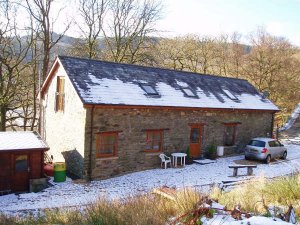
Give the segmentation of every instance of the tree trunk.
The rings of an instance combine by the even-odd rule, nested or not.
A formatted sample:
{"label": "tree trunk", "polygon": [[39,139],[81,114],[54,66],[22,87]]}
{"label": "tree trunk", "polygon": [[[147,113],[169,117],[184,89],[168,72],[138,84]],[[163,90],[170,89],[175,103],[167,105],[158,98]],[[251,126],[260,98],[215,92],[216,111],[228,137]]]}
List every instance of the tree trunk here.
{"label": "tree trunk", "polygon": [[0,126],[0,131],[6,131],[6,108],[4,106],[0,106],[0,119],[1,117]]}

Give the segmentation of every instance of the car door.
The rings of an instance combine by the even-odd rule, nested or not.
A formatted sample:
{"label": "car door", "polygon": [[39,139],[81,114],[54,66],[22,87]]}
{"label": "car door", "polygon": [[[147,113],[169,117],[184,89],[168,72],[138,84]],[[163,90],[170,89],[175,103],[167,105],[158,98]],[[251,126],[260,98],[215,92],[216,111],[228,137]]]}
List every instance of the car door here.
{"label": "car door", "polygon": [[273,141],[269,141],[268,144],[269,145],[268,150],[271,155],[271,158],[275,158],[277,154],[276,149],[275,142]]}
{"label": "car door", "polygon": [[278,141],[275,141],[277,148],[277,157],[282,157],[283,155],[284,150],[285,150],[283,145]]}

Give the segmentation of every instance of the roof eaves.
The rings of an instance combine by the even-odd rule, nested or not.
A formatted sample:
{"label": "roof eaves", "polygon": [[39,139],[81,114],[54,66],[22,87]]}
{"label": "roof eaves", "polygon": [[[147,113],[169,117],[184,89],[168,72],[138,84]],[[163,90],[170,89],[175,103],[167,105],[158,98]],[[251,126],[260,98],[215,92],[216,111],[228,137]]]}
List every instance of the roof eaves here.
{"label": "roof eaves", "polygon": [[116,104],[101,104],[91,103],[87,103],[83,105],[85,109],[86,108],[91,108],[95,107],[104,108],[141,108],[145,109],[149,108],[154,109],[165,109],[167,108],[177,110],[175,109],[186,110],[206,110],[219,111],[217,110],[226,111],[264,111],[273,112],[275,113],[281,111],[280,109],[259,109],[239,108],[217,108],[195,107],[174,106],[164,106],[144,105],[136,105]]}

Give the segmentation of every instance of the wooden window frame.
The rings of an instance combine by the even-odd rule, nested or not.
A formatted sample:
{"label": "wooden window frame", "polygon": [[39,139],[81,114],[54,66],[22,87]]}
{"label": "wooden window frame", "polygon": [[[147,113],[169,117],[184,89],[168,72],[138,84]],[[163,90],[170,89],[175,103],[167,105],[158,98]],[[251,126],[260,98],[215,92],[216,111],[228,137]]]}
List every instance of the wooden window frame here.
{"label": "wooden window frame", "polygon": [[[61,111],[63,112],[65,107],[65,77],[63,76],[57,76],[57,81],[55,97],[55,110],[56,112]],[[62,89],[61,87],[62,84]]]}
{"label": "wooden window frame", "polygon": [[[118,150],[118,136],[119,132],[98,132],[100,133],[96,133],[96,158],[101,158],[112,157],[117,156]],[[114,146],[113,147],[113,152],[109,154],[101,154],[100,151],[101,141],[101,137],[110,136],[113,135],[115,138],[115,143],[110,145]]]}
{"label": "wooden window frame", "polygon": [[[223,144],[225,146],[234,146],[236,142],[236,135],[237,129],[237,125],[241,124],[239,123],[223,123],[225,127],[224,128]],[[227,145],[225,144],[226,132],[227,127],[233,127],[234,129],[232,139],[232,145]]]}
{"label": "wooden window frame", "polygon": [[159,147],[158,151],[157,149],[145,149],[145,152],[162,152],[163,150],[163,133],[164,129],[152,129],[150,130],[146,130],[146,144],[147,146],[149,142],[153,142],[151,144],[152,147],[153,145],[154,139],[150,140],[149,136],[151,135],[149,134],[155,134],[159,133],[160,138],[159,143]]}

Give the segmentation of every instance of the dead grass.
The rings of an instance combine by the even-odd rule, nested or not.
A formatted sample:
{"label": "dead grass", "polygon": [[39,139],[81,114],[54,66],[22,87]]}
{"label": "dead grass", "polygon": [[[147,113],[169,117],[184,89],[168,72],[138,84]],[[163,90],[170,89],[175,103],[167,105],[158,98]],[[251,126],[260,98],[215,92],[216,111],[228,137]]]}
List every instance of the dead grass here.
{"label": "dead grass", "polygon": [[0,217],[0,224],[18,224],[22,225],[33,224],[57,224],[66,225],[64,224],[93,225],[95,224],[100,225],[149,225],[153,224],[157,225],[164,224],[172,217],[175,217],[184,213],[194,210],[197,204],[201,199],[201,195],[192,189],[188,189],[177,192],[173,200],[157,195],[150,194],[146,195],[133,197],[122,201],[110,201],[102,199],[91,205],[84,210],[66,210],[62,209],[46,211],[44,215],[36,218],[32,217],[24,218],[11,218],[4,216]]}
{"label": "dead grass", "polygon": [[267,214],[269,210],[267,210],[270,205],[288,208],[289,205],[293,205],[298,215],[300,214],[300,174],[294,176],[288,177],[284,177],[271,181],[268,180],[263,177],[260,178],[247,183],[241,186],[239,186],[228,192],[221,192],[221,190],[217,188],[211,193],[211,197],[217,200],[228,208],[232,209],[239,204],[244,211],[250,212],[254,212],[258,214]]}

